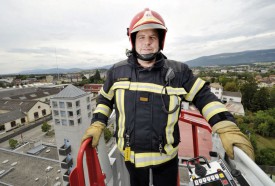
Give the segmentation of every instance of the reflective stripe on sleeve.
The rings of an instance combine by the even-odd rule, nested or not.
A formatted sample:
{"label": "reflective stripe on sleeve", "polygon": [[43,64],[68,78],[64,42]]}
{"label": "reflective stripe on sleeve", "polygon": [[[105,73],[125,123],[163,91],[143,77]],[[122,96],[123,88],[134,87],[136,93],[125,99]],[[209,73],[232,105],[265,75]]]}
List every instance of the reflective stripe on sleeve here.
{"label": "reflective stripe on sleeve", "polygon": [[198,93],[205,83],[205,81],[199,78],[198,78],[193,85],[190,91],[186,96],[185,99],[188,101],[192,101],[197,93]]}
{"label": "reflective stripe on sleeve", "polygon": [[103,104],[98,104],[94,112],[92,113],[99,113],[103,114],[108,117],[109,117],[111,113],[111,109],[107,106]]}
{"label": "reflective stripe on sleeve", "polygon": [[203,107],[202,112],[203,115],[206,120],[209,121],[211,117],[215,115],[216,114],[223,112],[228,111],[225,106],[221,103],[217,101],[209,103],[207,105]]}
{"label": "reflective stripe on sleeve", "polygon": [[114,95],[113,91],[109,91],[109,93],[106,93],[103,88],[103,86],[100,91],[100,93],[101,95],[109,100],[112,100]]}
{"label": "reflective stripe on sleeve", "polygon": [[[172,154],[173,148],[172,144],[174,143],[174,138],[173,134],[174,130],[174,127],[178,120],[178,116],[180,108],[180,106],[174,113],[168,114],[167,125],[165,129],[167,143],[164,148],[167,154],[170,155]],[[169,110],[175,109],[176,105],[180,103],[179,97],[175,96],[170,96]]]}

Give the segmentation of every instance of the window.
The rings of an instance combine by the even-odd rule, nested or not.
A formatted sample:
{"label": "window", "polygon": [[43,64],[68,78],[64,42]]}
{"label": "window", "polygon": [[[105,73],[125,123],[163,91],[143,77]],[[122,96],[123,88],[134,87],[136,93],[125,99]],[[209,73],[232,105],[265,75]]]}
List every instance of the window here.
{"label": "window", "polygon": [[90,110],[91,109],[90,105],[91,104],[87,105],[87,110]]}
{"label": "window", "polygon": [[68,111],[68,115],[69,117],[73,117],[73,112],[72,111]]}
{"label": "window", "polygon": [[59,114],[58,110],[54,110],[54,116],[58,116]]}
{"label": "window", "polygon": [[34,118],[37,119],[39,118],[39,116],[38,112],[35,112],[34,114]]}
{"label": "window", "polygon": [[77,115],[79,116],[81,114],[81,110],[79,110],[81,109],[77,110]]}
{"label": "window", "polygon": [[21,118],[21,123],[25,123],[26,122],[25,118]]}
{"label": "window", "polygon": [[14,121],[11,122],[11,127],[15,127],[16,126],[16,122]]}
{"label": "window", "polygon": [[0,131],[5,131],[5,125],[0,125]]}
{"label": "window", "polygon": [[53,108],[57,108],[58,106],[56,101],[52,101],[52,104]]}
{"label": "window", "polygon": [[88,115],[89,119],[91,116],[91,112],[89,112]]}
{"label": "window", "polygon": [[78,124],[81,124],[81,118],[78,119]]}
{"label": "window", "polygon": [[80,100],[76,101],[76,107],[79,107],[80,105],[80,101],[78,101]]}
{"label": "window", "polygon": [[65,103],[63,102],[59,102],[59,107],[61,108],[65,108]]}
{"label": "window", "polygon": [[90,97],[87,97],[86,100],[88,104],[90,101]]}
{"label": "window", "polygon": [[59,119],[55,119],[55,123],[56,125],[60,125],[60,120]]}
{"label": "window", "polygon": [[74,120],[69,120],[69,126],[74,126]]}
{"label": "window", "polygon": [[43,109],[42,111],[42,115],[45,116],[46,114],[46,109]]}
{"label": "window", "polygon": [[72,108],[72,102],[67,102],[67,108]]}
{"label": "window", "polygon": [[67,124],[67,120],[62,119],[61,122],[63,126],[66,126]]}
{"label": "window", "polygon": [[66,117],[66,112],[64,111],[60,111],[61,117]]}

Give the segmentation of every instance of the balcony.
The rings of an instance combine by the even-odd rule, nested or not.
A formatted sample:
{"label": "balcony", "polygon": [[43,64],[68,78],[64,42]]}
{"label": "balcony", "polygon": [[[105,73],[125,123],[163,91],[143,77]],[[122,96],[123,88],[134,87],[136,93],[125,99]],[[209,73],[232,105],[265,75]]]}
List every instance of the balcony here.
{"label": "balcony", "polygon": [[67,182],[69,182],[69,174],[70,176],[69,171],[66,171],[64,175],[63,176],[63,180]]}
{"label": "balcony", "polygon": [[65,144],[59,148],[59,154],[65,156],[67,156],[71,151],[71,146],[69,145],[70,146],[65,146]]}
{"label": "balcony", "polygon": [[65,169],[69,169],[73,164],[73,161],[72,157],[69,161],[67,157],[66,157],[61,163],[61,168]]}

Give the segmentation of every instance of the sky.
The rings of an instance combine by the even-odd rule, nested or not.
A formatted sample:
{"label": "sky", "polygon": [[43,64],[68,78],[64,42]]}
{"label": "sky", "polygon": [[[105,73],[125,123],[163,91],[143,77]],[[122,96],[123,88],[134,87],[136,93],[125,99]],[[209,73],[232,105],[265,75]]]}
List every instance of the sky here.
{"label": "sky", "polygon": [[0,0],[0,74],[19,73],[24,70],[59,68],[79,68],[88,69],[113,64],[121,60],[126,59],[125,50],[131,48],[126,30],[135,15],[146,8],[156,11],[162,16],[168,29],[163,52],[168,58],[182,62],[205,56],[224,53],[238,52],[248,50],[270,49],[275,47],[275,0],[269,0],[169,0],[96,0]]}

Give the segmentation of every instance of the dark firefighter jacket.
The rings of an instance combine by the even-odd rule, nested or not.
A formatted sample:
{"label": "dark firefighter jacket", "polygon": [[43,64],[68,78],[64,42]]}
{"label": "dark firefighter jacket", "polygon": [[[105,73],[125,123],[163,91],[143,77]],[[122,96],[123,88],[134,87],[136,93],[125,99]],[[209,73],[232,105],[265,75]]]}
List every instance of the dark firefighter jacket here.
{"label": "dark firefighter jacket", "polygon": [[[186,64],[166,59],[163,54],[159,54],[155,65],[151,68],[146,69],[139,66],[135,57],[132,54],[128,59],[114,65],[108,72],[106,82],[101,90],[97,100],[97,106],[94,112],[92,122],[96,121],[100,121],[106,124],[115,104],[117,131],[116,129],[117,146],[123,155],[126,146],[130,146],[131,152],[130,160],[137,167],[142,167],[161,164],[168,161],[177,155],[180,138],[178,122],[181,106],[181,101],[184,100],[191,102],[196,106],[210,124],[212,126],[216,123],[222,120],[229,120],[234,121],[233,117],[215,95],[210,92],[208,84],[200,78],[194,77],[191,71]],[[169,67],[173,71],[170,78],[166,78]],[[169,113],[165,112],[164,109],[175,112]]]}

